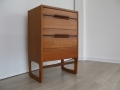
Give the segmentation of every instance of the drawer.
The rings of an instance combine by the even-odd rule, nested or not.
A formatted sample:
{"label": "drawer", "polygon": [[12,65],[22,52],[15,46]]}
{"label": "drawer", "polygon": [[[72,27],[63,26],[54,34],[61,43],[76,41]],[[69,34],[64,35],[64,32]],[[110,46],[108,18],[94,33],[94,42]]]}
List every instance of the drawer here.
{"label": "drawer", "polygon": [[61,34],[66,34],[73,35],[77,35],[77,29],[43,29],[42,33],[44,34],[42,35],[48,35]]}
{"label": "drawer", "polygon": [[[54,18],[54,16],[47,16],[43,15],[43,25],[42,23],[44,29],[45,28],[57,28],[62,29],[60,28],[65,29],[77,29],[77,20],[75,19],[71,19],[61,18],[63,19],[58,18]],[[59,17],[59,16],[58,15],[58,17]],[[60,15],[60,17],[61,17],[61,16]]]}
{"label": "drawer", "polygon": [[74,58],[78,57],[78,48],[76,47],[72,47],[74,48],[64,48],[50,49],[43,49],[43,61],[47,61],[56,60],[68,58]]}
{"label": "drawer", "polygon": [[43,36],[43,48],[55,48],[68,47],[76,47],[77,45],[77,37],[75,36],[71,36],[68,38],[58,38],[60,37],[55,38],[54,36]]}
{"label": "drawer", "polygon": [[71,18],[76,18],[77,20],[77,13],[75,12],[73,12],[61,10],[48,8],[43,8],[43,14],[48,15],[56,15],[69,16]]}

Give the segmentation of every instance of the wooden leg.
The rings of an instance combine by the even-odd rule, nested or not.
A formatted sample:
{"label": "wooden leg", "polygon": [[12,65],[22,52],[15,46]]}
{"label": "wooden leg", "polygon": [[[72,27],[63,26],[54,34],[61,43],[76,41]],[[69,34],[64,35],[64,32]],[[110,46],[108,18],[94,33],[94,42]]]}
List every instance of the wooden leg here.
{"label": "wooden leg", "polygon": [[[76,58],[74,58],[75,61],[74,66],[74,70],[68,69],[63,66],[65,65],[61,65],[61,69],[64,71],[75,74],[77,74],[78,68],[78,59]],[[64,63],[64,60],[61,60],[61,63]]]}
{"label": "wooden leg", "polygon": [[41,83],[43,79],[43,67],[42,62],[39,66],[39,77],[38,77],[32,73],[31,66],[31,61],[27,62],[29,63],[29,76],[34,79]]}
{"label": "wooden leg", "polygon": [[42,82],[43,80],[43,62],[40,62],[39,69],[39,82]]}
{"label": "wooden leg", "polygon": [[29,68],[29,76],[32,72],[31,67],[31,61],[28,62]]}
{"label": "wooden leg", "polygon": [[[61,65],[61,69],[63,70],[64,66],[65,65]],[[60,61],[62,62],[60,63],[64,63],[64,59]]]}
{"label": "wooden leg", "polygon": [[77,74],[78,70],[78,58],[74,58],[75,62],[74,67],[74,74]]}

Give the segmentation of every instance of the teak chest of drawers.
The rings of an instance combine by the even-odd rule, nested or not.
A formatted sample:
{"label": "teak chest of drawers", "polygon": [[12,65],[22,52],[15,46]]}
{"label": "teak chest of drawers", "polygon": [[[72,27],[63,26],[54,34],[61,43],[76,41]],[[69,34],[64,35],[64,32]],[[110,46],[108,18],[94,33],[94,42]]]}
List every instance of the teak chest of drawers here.
{"label": "teak chest of drawers", "polygon": [[[29,71],[29,75],[33,78],[39,82],[42,82],[43,80],[43,68],[48,68],[54,66],[61,66],[61,69],[68,72],[75,74],[77,74],[78,62],[78,12],[76,11],[68,10],[60,8],[53,7],[44,5],[40,5],[40,6],[28,11],[28,55]],[[38,63],[39,67],[39,77],[36,76],[32,73],[31,68],[31,61]],[[55,61],[56,60],[61,60],[61,63],[51,65],[43,66],[43,62],[51,61]],[[72,64],[70,63],[74,63],[74,69],[72,70],[65,68],[64,65],[68,64]],[[75,61],[67,62],[63,60],[65,59],[69,59],[67,58],[71,58]]]}

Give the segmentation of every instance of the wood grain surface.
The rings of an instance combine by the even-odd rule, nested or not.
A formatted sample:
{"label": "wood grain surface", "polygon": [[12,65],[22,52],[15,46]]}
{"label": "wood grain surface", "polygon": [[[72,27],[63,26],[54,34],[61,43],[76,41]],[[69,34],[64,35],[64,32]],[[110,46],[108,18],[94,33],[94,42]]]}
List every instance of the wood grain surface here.
{"label": "wood grain surface", "polygon": [[[70,10],[62,9],[44,5],[42,5],[28,11],[28,58],[29,72],[29,76],[34,79],[38,81],[38,82],[42,82],[43,80],[43,62],[55,60],[59,59],[74,58],[75,62],[74,63],[74,69],[73,71],[66,69],[65,70],[65,71],[70,71],[68,72],[76,74],[77,72],[78,62],[77,64],[78,58],[77,60],[78,56],[78,12]],[[33,75],[31,67],[31,63],[32,61],[37,63],[39,66],[39,76],[37,76]],[[55,65],[50,65],[53,66],[57,66]],[[61,63],[61,65],[65,65],[63,64]],[[50,66],[45,66],[47,67],[51,66],[49,65]]]}
{"label": "wood grain surface", "polygon": [[[56,48],[58,49],[54,48],[48,49],[43,49],[43,60],[46,61],[53,61],[51,60],[55,61],[53,60],[65,59],[73,57],[75,57],[73,58],[77,57],[77,47],[75,48],[76,47],[73,47],[69,48]],[[69,53],[68,54],[68,52],[69,52]],[[54,57],[53,58],[53,56],[54,56]]]}

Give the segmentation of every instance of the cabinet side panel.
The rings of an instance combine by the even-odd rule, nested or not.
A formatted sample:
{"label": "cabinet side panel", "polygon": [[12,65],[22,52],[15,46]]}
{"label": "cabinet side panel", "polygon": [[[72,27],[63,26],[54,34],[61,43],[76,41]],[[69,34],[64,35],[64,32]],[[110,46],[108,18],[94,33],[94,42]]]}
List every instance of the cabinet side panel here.
{"label": "cabinet side panel", "polygon": [[[78,35],[77,40],[77,49],[78,47],[77,51],[79,48],[79,44],[78,46],[79,42],[79,30],[78,32],[79,28],[79,24],[78,26],[79,22],[78,20],[79,20],[78,14],[79,14],[77,10],[77,37]],[[77,52],[77,59],[78,57],[78,50]]]}
{"label": "cabinet side panel", "polygon": [[41,41],[40,38],[41,32],[40,28],[41,30],[40,25],[41,25],[40,22],[40,7],[38,7],[33,9],[29,11],[28,12],[28,59],[29,61],[33,61],[39,63],[40,59],[41,50],[40,49]]}

